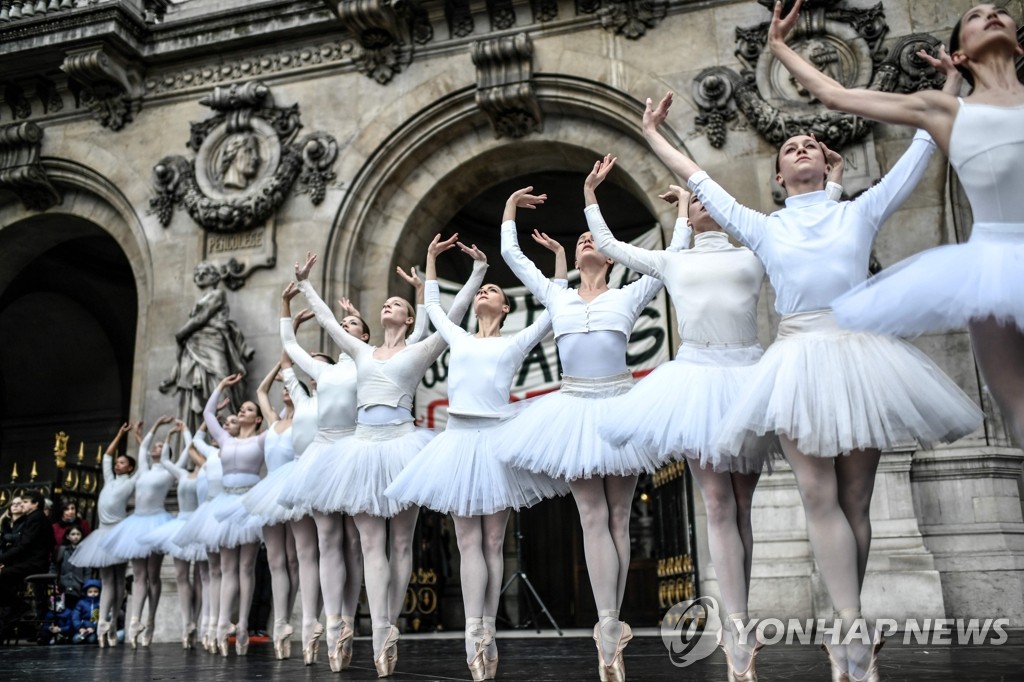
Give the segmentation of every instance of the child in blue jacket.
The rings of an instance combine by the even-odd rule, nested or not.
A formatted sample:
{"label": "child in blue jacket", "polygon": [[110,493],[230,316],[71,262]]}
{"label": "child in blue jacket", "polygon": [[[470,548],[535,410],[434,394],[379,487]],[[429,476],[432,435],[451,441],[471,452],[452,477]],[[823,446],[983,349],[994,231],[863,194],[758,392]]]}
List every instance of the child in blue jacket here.
{"label": "child in blue jacket", "polygon": [[101,581],[94,579],[88,579],[83,585],[85,594],[77,603],[72,613],[72,621],[74,634],[72,639],[76,643],[96,643],[97,639],[96,633],[99,621]]}

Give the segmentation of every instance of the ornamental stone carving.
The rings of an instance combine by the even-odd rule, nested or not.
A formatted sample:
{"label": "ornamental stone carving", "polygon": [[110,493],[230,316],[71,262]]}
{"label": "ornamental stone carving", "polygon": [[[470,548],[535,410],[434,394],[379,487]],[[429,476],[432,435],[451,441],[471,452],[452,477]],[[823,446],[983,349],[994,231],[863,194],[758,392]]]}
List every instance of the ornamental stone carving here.
{"label": "ornamental stone carving", "polygon": [[[757,25],[737,28],[735,53],[745,68],[739,74],[725,67],[708,68],[697,75],[692,87],[692,94],[700,112],[696,119],[697,127],[706,134],[711,145],[719,149],[725,144],[727,127],[736,123],[736,110],[741,111],[749,123],[770,143],[779,144],[791,135],[800,132],[811,132],[831,147],[840,149],[860,140],[870,132],[873,123],[851,115],[828,111],[795,80],[766,47],[769,21]],[[934,54],[939,41],[928,35],[916,34],[902,38],[888,50],[881,45],[888,29],[881,2],[869,8],[849,8],[844,0],[806,0],[790,41],[793,48],[819,69],[847,87],[866,87],[877,90],[906,92],[941,86],[944,77],[915,55],[918,50],[925,49]],[[773,0],[757,0],[770,11],[774,4]],[[787,12],[794,3],[790,0],[786,4]]]}
{"label": "ornamental stone carving", "polygon": [[645,35],[648,29],[656,27],[666,16],[668,7],[668,0],[606,0],[599,12],[602,26],[608,30],[622,35],[631,40],[635,40]]}
{"label": "ornamental stone carving", "polygon": [[534,131],[540,130],[542,125],[542,115],[532,81],[532,41],[525,32],[484,41],[474,42],[471,49],[472,60],[477,70],[476,103],[489,118],[496,137],[520,138]]}
{"label": "ornamental stone carving", "polygon": [[61,69],[83,87],[79,96],[82,104],[87,107],[102,126],[114,131],[120,130],[131,121],[141,108],[144,85],[141,65],[122,57],[107,46],[93,45],[67,52]]}
{"label": "ornamental stone carving", "polygon": [[353,62],[359,71],[382,85],[386,84],[398,73],[411,63],[413,52],[412,43],[423,44],[432,38],[432,30],[425,13],[411,0],[325,0],[327,4],[356,39],[361,49],[353,58]]}
{"label": "ornamental stone carving", "polygon": [[42,211],[62,202],[62,197],[50,181],[45,170],[40,161],[40,154],[43,130],[33,122],[23,122],[0,127],[0,189],[12,191],[21,201],[27,210]]}
{"label": "ornamental stone carving", "polygon": [[183,207],[206,233],[205,257],[221,266],[227,288],[238,289],[253,270],[276,265],[273,216],[290,194],[307,194],[316,206],[324,200],[327,186],[337,178],[333,169],[338,153],[337,141],[326,132],[313,132],[297,140],[302,125],[297,103],[289,107],[276,107],[269,87],[258,80],[226,87],[217,87],[199,102],[213,110],[212,117],[193,123],[187,146],[197,154],[193,161],[177,155],[166,156],[153,167],[156,196],[150,200],[150,208],[164,226],[168,226],[176,208]]}

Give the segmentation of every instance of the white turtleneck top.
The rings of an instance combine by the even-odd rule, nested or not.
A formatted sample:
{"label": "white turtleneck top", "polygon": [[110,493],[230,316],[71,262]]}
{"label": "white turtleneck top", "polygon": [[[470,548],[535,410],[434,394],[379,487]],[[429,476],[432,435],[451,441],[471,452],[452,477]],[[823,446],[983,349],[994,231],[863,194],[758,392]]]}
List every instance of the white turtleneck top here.
{"label": "white turtleneck top", "polygon": [[220,398],[220,391],[218,387],[212,393],[204,410],[204,417],[208,430],[220,447],[219,457],[222,468],[222,483],[225,488],[251,486],[259,481],[259,474],[264,462],[264,447],[266,432],[246,438],[234,438],[221,426],[216,417],[216,406]]}
{"label": "white turtleneck top", "polygon": [[97,501],[97,507],[98,515],[101,526],[115,524],[127,517],[127,504],[134,490],[136,481],[140,474],[138,465],[131,474],[123,475],[115,475],[113,468],[113,457],[105,453],[102,458],[102,467],[104,482]]}
{"label": "white turtleneck top", "polygon": [[[281,318],[280,323],[280,336],[285,351],[295,364],[316,381],[317,385],[316,401],[317,414],[315,422],[318,429],[333,431],[353,428],[356,422],[357,406],[357,375],[355,363],[348,355],[342,354],[334,365],[314,359],[297,343],[291,318]],[[289,384],[289,391],[294,394]]]}
{"label": "white turtleneck top", "polygon": [[[411,411],[416,389],[426,370],[440,355],[446,346],[444,338],[436,332],[419,342],[410,345],[386,360],[379,360],[373,357],[374,347],[348,334],[335,319],[330,309],[322,300],[307,279],[298,283],[318,321],[340,348],[355,361],[357,372],[357,399],[359,411],[356,419],[361,423],[377,424],[412,420]],[[468,309],[473,296],[482,282],[487,266],[486,262],[474,261],[472,274],[456,296],[449,316],[460,320]],[[379,419],[371,410],[378,406],[389,408],[381,411],[385,418]]]}
{"label": "white turtleneck top", "polygon": [[[516,372],[527,354],[551,329],[550,316],[545,310],[532,325],[511,336],[481,338],[466,331],[447,317],[440,304],[440,294],[437,280],[428,280],[425,285],[426,309],[434,325],[450,346],[448,382],[449,414],[461,416],[486,417],[501,417],[508,405],[510,389]],[[566,280],[560,280],[563,286],[567,286]]]}
{"label": "white turtleneck top", "polygon": [[824,190],[788,197],[784,208],[767,215],[741,205],[702,170],[689,178],[689,185],[718,224],[752,250],[760,258],[776,292],[776,310],[782,314],[828,309],[833,300],[867,278],[871,246],[881,225],[909,196],[923,175],[935,146],[928,133],[918,131],[909,148],[880,182],[852,201],[838,202],[831,200]]}
{"label": "white turtleneck top", "polygon": [[[749,346],[757,343],[757,303],[765,270],[757,257],[747,248],[733,246],[725,232],[703,232],[695,235],[693,248],[675,252],[647,250],[616,240],[599,213],[589,222],[599,250],[613,259],[638,272],[658,278],[664,282],[675,307],[682,343],[713,346]],[[682,218],[676,222],[676,232],[689,242],[690,229]]]}

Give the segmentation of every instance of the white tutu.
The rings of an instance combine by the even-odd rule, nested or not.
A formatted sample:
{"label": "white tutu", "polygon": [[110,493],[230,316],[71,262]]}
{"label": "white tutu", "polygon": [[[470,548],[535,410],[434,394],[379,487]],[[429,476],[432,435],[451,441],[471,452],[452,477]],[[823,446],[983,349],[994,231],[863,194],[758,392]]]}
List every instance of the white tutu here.
{"label": "white tutu", "polygon": [[401,504],[424,506],[441,513],[450,513],[464,517],[491,514],[504,509],[529,507],[544,499],[568,493],[568,485],[545,475],[512,468],[493,456],[491,446],[498,433],[501,420],[493,418],[471,418],[449,415],[446,430],[434,438],[401,472],[387,488],[384,494]]}
{"label": "white tutu", "polygon": [[846,328],[906,336],[963,328],[971,321],[993,316],[1002,324],[1014,324],[1024,332],[1024,224],[979,224],[974,225],[970,242],[943,246],[920,253],[889,268],[834,301],[832,305],[839,324]]}
{"label": "white tutu", "polygon": [[156,551],[151,547],[142,542],[141,538],[159,527],[173,520],[172,516],[165,510],[154,514],[143,514],[133,513],[116,525],[104,541],[103,548],[111,554],[129,559],[139,559],[147,557]]}
{"label": "white tutu", "polygon": [[537,398],[514,419],[502,425],[492,445],[494,455],[511,466],[569,481],[579,478],[614,475],[633,475],[657,470],[660,465],[659,457],[638,449],[629,443],[617,446],[601,439],[598,428],[607,420],[617,418],[608,411],[610,398],[627,393],[633,385],[632,376],[627,372],[620,375],[592,378],[564,376],[560,390]]}
{"label": "white tutu", "polygon": [[114,530],[118,527],[119,523],[112,525],[102,525],[93,531],[81,541],[69,558],[70,562],[75,566],[93,568],[102,568],[127,563],[127,558],[116,556],[105,549],[104,544]]}
{"label": "white tutu", "polygon": [[259,517],[251,516],[240,522],[221,522],[216,519],[216,513],[226,514],[234,510],[236,505],[240,505],[241,494],[248,491],[230,492],[226,491],[205,502],[198,507],[172,541],[180,545],[199,544],[206,548],[207,552],[219,552],[221,548],[230,548],[261,541],[262,537],[262,524]]}
{"label": "white tutu", "polygon": [[[320,430],[312,442],[302,453],[295,463],[287,480],[282,483],[277,503],[290,510],[294,509],[303,516],[311,513],[313,496],[310,489],[311,484],[319,490],[318,482],[324,477],[330,477],[329,469],[345,466],[344,454],[339,445],[342,441],[355,434],[355,428],[333,430]],[[343,491],[323,491],[320,501],[327,509],[317,508],[317,511],[331,512],[338,511],[339,498]],[[252,509],[255,513],[263,513],[263,510]]]}
{"label": "white tutu", "polygon": [[178,516],[169,522],[162,525],[140,538],[140,542],[150,547],[153,552],[169,555],[176,559],[187,561],[205,561],[207,558],[205,548],[200,544],[194,543],[181,547],[172,540],[185,525],[188,519],[192,516],[193,512],[180,512]]}
{"label": "white tutu", "polygon": [[[426,429],[416,428],[411,421],[400,424],[374,425],[357,425],[354,434],[335,443],[320,456],[321,463],[311,468],[301,481],[301,499],[315,510],[327,513],[339,511],[351,515],[361,513],[390,518],[409,506],[395,501],[385,495],[384,491],[398,475],[434,437],[434,432]],[[303,460],[315,443],[303,454]]]}
{"label": "white tutu", "polygon": [[309,514],[309,508],[298,505],[287,507],[281,505],[279,501],[285,488],[295,474],[299,460],[291,460],[270,473],[241,498],[241,504],[234,514],[225,520],[232,521],[244,520],[249,515],[259,517],[263,526],[271,526],[300,519]]}
{"label": "white tutu", "polygon": [[759,473],[768,459],[768,451],[774,435],[755,441],[738,456],[724,455],[716,446],[723,419],[729,410],[745,394],[756,371],[756,363],[765,351],[757,344],[735,347],[713,347],[683,343],[673,361],[661,365],[641,380],[627,393],[607,400],[610,418],[601,424],[600,435],[616,446],[627,443],[663,459],[678,459],[683,456],[699,461],[699,466],[718,472]]}
{"label": "white tutu", "polygon": [[[262,521],[259,517],[246,513],[241,503],[242,496],[252,488],[225,488],[224,492],[212,499],[210,513],[216,522],[216,526],[208,526],[214,533],[207,538],[210,543],[220,548],[232,548],[247,544],[262,542]],[[243,512],[239,517],[239,509]],[[220,520],[232,518],[234,520]]]}
{"label": "white tutu", "polygon": [[723,421],[720,445],[725,454],[737,454],[751,438],[774,432],[794,439],[803,454],[829,457],[859,449],[888,448],[911,445],[916,441],[926,448],[940,442],[951,442],[972,432],[981,426],[983,415],[973,401],[922,352],[906,342],[890,337],[840,330],[829,310],[783,315],[777,339],[765,353],[742,396]]}

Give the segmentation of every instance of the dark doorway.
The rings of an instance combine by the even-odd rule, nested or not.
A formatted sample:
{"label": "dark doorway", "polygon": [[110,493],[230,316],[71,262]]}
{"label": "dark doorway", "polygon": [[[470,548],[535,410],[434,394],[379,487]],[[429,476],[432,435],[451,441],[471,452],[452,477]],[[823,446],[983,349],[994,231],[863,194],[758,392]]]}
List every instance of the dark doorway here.
{"label": "dark doorway", "polygon": [[91,222],[70,216],[46,215],[35,218],[23,229],[12,225],[2,247],[31,252],[31,241],[49,231],[71,236],[25,260],[16,272],[3,273],[9,283],[0,294],[0,480],[6,482],[15,464],[24,483],[34,465],[39,480],[53,480],[57,473],[53,455],[55,434],[61,430],[68,434],[70,455],[77,454],[81,442],[87,443],[86,455],[90,463],[97,458],[96,447],[107,442],[119,423],[128,418],[138,307],[134,274],[125,254],[113,238]]}

